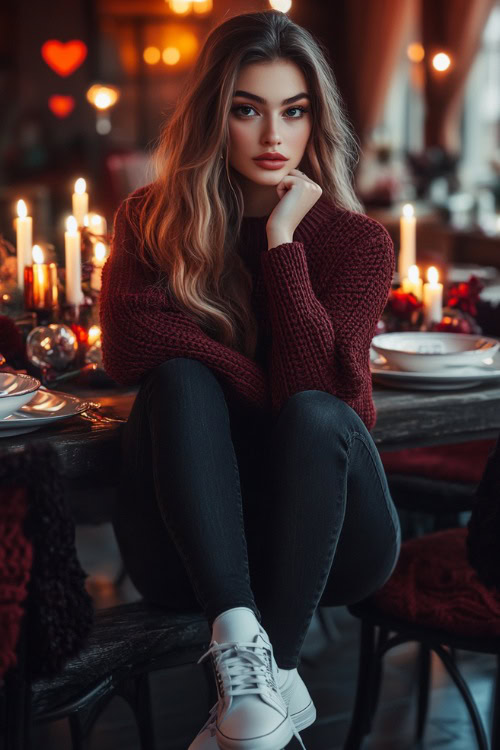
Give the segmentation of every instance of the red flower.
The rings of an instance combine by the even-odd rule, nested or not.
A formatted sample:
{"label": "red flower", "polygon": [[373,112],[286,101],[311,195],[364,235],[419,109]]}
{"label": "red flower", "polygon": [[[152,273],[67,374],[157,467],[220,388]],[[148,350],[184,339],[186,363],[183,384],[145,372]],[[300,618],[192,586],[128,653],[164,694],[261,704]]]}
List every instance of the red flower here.
{"label": "red flower", "polygon": [[474,275],[471,276],[468,282],[462,282],[457,285],[450,288],[448,292],[447,307],[455,307],[469,314],[474,317],[478,314],[476,304],[479,299],[480,294],[485,285]]}
{"label": "red flower", "polygon": [[418,301],[416,297],[411,293],[406,293],[397,289],[391,291],[387,306],[389,311],[396,316],[400,318],[410,320],[415,312],[422,308],[422,302]]}

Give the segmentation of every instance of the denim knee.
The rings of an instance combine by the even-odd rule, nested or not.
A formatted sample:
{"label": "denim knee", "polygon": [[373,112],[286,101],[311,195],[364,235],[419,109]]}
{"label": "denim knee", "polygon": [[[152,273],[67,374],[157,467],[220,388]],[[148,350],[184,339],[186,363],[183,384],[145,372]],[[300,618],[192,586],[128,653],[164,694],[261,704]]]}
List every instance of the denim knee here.
{"label": "denim knee", "polygon": [[337,427],[340,433],[347,427],[355,431],[368,432],[366,427],[359,415],[344,401],[338,397],[327,392],[318,390],[304,390],[294,394],[287,400],[280,413],[280,417],[285,414],[287,419],[298,420],[302,425],[304,419],[310,419],[317,424],[321,424],[327,414],[329,431]]}
{"label": "denim knee", "polygon": [[179,372],[183,377],[188,372],[199,372],[206,371],[211,373],[210,369],[205,364],[198,360],[184,357],[175,357],[161,363],[151,370],[146,376],[147,379],[163,379],[167,377],[172,377],[172,373],[178,374]]}

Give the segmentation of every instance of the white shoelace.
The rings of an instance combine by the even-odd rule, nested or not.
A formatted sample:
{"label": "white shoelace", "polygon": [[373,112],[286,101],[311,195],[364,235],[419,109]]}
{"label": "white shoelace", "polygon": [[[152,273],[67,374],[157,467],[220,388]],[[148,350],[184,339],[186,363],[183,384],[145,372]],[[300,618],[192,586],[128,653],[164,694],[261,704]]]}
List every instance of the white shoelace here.
{"label": "white shoelace", "polygon": [[[271,661],[271,647],[264,644],[259,646],[252,642],[243,642],[239,641],[220,644],[215,642],[196,663],[200,663],[210,655],[213,655],[213,660],[217,682],[219,687],[219,695],[240,695],[259,694],[264,690],[271,690],[285,702],[272,674]],[[215,736],[218,700],[210,711],[209,718],[200,733],[207,729],[211,732],[211,737]],[[290,718],[294,735],[298,740],[302,748],[306,749],[291,717]]]}

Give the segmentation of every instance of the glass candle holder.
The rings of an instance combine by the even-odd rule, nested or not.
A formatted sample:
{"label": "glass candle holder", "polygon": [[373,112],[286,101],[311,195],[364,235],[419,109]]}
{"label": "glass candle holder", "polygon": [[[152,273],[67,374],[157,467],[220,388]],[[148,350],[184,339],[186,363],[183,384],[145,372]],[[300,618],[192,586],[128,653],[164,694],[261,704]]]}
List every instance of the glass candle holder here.
{"label": "glass candle holder", "polygon": [[33,311],[41,310],[46,311],[52,311],[57,308],[59,303],[58,296],[57,269],[57,264],[53,262],[49,263],[34,264],[31,266],[25,266],[24,273],[24,293],[25,309]]}

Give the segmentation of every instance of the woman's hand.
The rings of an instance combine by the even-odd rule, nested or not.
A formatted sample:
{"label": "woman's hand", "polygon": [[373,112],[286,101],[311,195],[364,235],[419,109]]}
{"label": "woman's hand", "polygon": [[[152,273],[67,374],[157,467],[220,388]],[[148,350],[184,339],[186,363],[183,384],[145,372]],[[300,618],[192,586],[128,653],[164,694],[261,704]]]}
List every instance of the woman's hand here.
{"label": "woman's hand", "polygon": [[[266,224],[266,231],[270,248],[287,241],[291,242],[296,228],[303,218],[317,201],[322,193],[322,188],[303,173],[296,169],[292,169],[290,173],[284,177],[276,187],[280,200],[272,212]],[[281,242],[275,241],[281,239]]]}

